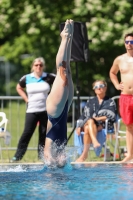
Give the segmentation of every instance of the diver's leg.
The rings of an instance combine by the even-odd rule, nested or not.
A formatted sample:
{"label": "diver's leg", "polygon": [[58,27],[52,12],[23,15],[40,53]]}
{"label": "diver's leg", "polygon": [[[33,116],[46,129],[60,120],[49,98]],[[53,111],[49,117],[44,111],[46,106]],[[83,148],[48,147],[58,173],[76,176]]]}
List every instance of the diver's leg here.
{"label": "diver's leg", "polygon": [[47,99],[47,113],[53,117],[57,117],[61,114],[68,99],[69,93],[68,70],[69,72],[67,61],[68,57],[67,55],[68,51],[68,47],[70,48],[69,44],[72,39],[71,27],[70,22],[71,21],[67,20],[64,27],[63,31],[61,33],[62,40],[56,57],[56,60],[57,74],[50,93]]}
{"label": "diver's leg", "polygon": [[72,43],[74,28],[74,24],[73,20],[70,20],[71,32],[70,42],[68,43],[67,54],[67,59],[68,73],[68,92],[69,90],[68,99],[68,110],[70,107],[73,99],[74,93],[74,88],[72,78],[70,64],[71,55]]}

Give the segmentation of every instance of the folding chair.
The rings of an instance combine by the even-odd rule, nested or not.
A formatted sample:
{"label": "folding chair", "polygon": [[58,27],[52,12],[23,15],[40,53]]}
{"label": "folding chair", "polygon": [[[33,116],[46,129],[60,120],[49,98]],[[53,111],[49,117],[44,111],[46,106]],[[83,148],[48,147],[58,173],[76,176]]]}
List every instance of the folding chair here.
{"label": "folding chair", "polygon": [[[3,138],[4,140],[5,145],[9,145],[10,144],[11,136],[9,132],[7,130],[7,125],[8,119],[6,118],[6,114],[4,112],[0,112],[0,116],[1,120],[0,123],[0,138]],[[2,148],[0,143],[0,148],[1,160],[2,158]],[[8,151],[8,148],[7,149]]]}
{"label": "folding chair", "polygon": [[114,156],[113,160],[115,161],[116,159],[116,153],[118,149],[119,156],[121,160],[121,153],[119,151],[120,148],[127,148],[125,147],[127,146],[123,146],[121,147],[119,143],[120,141],[118,140],[122,139],[126,139],[126,131],[121,130],[122,121],[121,117],[118,121],[117,129],[116,134],[116,139],[115,143]]}
{"label": "folding chair", "polygon": [[[77,151],[79,155],[81,155],[83,150],[83,138],[84,132],[81,132],[81,135],[78,136],[76,132],[76,131],[75,129],[74,136],[74,146],[78,147],[77,148]],[[109,130],[108,129],[108,118],[105,122],[105,131],[104,129],[106,136],[106,138],[108,133],[109,134],[111,135],[115,133],[115,129]],[[108,147],[107,144],[107,137],[104,144],[103,146],[104,148],[104,161],[108,160],[107,159],[107,151]],[[90,150],[94,150],[94,148],[92,147],[90,147]]]}

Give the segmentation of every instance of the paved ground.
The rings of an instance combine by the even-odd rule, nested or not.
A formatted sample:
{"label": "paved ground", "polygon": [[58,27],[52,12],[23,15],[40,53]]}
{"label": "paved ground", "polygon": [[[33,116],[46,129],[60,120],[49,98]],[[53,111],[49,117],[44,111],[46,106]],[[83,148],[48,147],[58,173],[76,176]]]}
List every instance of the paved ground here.
{"label": "paved ground", "polygon": [[[123,164],[123,163],[121,163],[121,161],[107,161],[109,162],[105,161],[107,162],[101,161],[100,162],[98,161],[94,162],[80,162],[82,163],[75,162],[71,162],[71,165],[84,165],[88,164],[86,165],[98,164]],[[25,163],[19,162],[15,162],[17,163],[0,163],[0,166],[5,166],[3,165],[7,166],[10,165],[8,166],[13,165],[15,166],[20,165],[44,165],[44,163],[42,162],[33,162],[29,163],[23,162]],[[128,162],[131,163],[133,163],[133,161],[130,161],[132,162]],[[124,163],[125,164],[129,164],[128,163]]]}
{"label": "paved ground", "polygon": [[121,161],[109,161],[103,162],[105,161],[95,162],[80,162],[82,163],[75,162],[71,162],[71,165],[79,166],[77,165],[81,166],[79,165],[86,166],[95,165],[100,164],[104,164],[102,165],[107,164],[117,164],[115,165],[120,164],[131,164],[132,163],[133,165],[133,159],[132,161],[125,163],[121,163]]}

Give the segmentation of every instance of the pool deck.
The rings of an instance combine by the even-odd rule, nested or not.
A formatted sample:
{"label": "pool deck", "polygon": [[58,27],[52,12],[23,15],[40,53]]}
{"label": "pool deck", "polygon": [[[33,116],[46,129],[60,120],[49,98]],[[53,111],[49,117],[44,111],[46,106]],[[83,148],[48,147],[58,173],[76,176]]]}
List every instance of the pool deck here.
{"label": "pool deck", "polygon": [[0,163],[0,166],[12,166],[25,165],[44,165],[44,163],[42,162],[30,162],[32,163],[26,162],[28,163],[24,162],[16,162],[14,163]]}
{"label": "pool deck", "polygon": [[72,165],[81,164],[120,164],[122,162],[118,161],[107,161],[109,162],[105,161],[107,162],[101,161],[98,161],[94,162],[71,162]]}
{"label": "pool deck", "polygon": [[82,166],[80,165],[85,166],[88,167],[86,166],[90,166],[94,165],[92,166],[99,165],[107,165],[111,164],[112,165],[113,164],[118,165],[116,164],[123,165],[133,164],[133,159],[132,161],[125,163],[120,162],[122,161],[110,161],[106,162],[108,161],[104,162],[106,161],[94,162],[71,162],[71,165],[74,166]]}
{"label": "pool deck", "polygon": [[[120,161],[108,161],[104,162],[106,161],[102,161],[98,162],[100,161],[90,162],[73,162],[69,163],[73,166],[76,165],[91,165],[104,164],[102,165],[111,164],[127,164],[131,163],[129,164],[133,163],[133,160],[127,163],[123,163]],[[0,166],[19,166],[17,165],[21,166],[25,166],[28,165],[30,166],[35,165],[33,166],[38,165],[42,165],[43,167],[44,163],[42,162],[29,162],[31,163],[27,162],[28,163],[24,162],[17,162],[15,163],[0,163]]]}

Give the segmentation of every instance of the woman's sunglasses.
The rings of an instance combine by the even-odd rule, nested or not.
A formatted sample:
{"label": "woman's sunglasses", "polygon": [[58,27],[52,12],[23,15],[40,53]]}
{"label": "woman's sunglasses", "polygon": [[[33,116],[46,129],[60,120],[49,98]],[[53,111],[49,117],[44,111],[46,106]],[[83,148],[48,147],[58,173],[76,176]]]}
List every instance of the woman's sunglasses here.
{"label": "woman's sunglasses", "polygon": [[106,87],[106,85],[104,84],[98,84],[100,85],[95,85],[93,88],[93,90]]}
{"label": "woman's sunglasses", "polygon": [[35,64],[36,68],[38,66],[43,67],[43,65],[41,64]]}
{"label": "woman's sunglasses", "polygon": [[129,43],[133,45],[133,40],[129,40],[131,41],[125,41],[125,44],[128,44]]}

